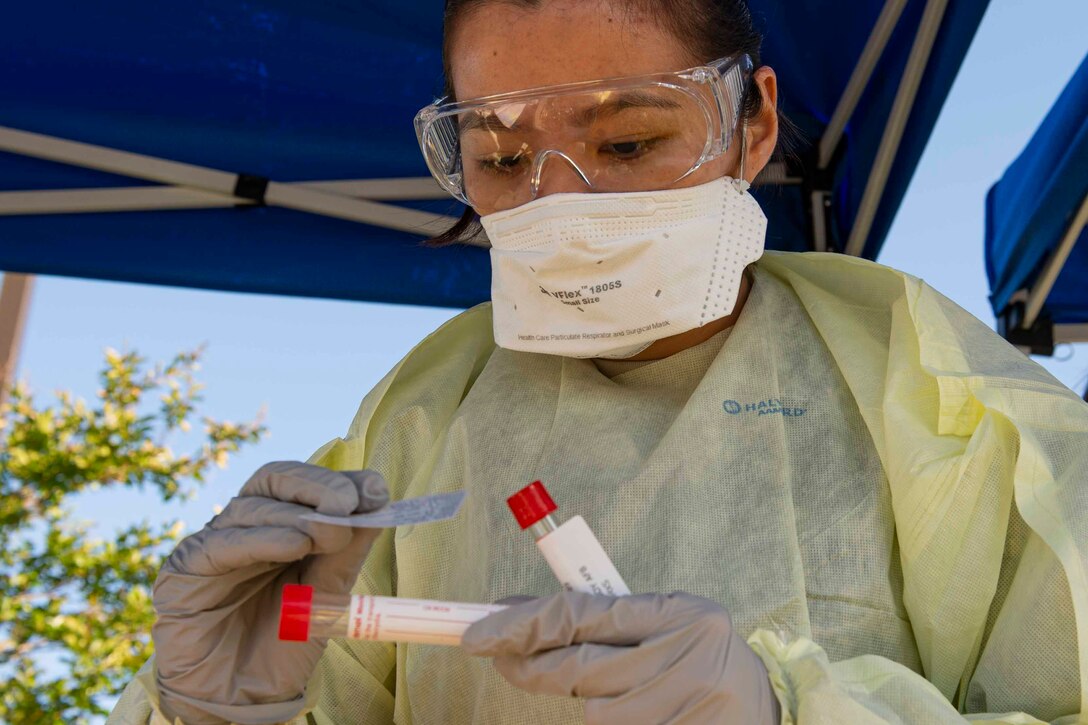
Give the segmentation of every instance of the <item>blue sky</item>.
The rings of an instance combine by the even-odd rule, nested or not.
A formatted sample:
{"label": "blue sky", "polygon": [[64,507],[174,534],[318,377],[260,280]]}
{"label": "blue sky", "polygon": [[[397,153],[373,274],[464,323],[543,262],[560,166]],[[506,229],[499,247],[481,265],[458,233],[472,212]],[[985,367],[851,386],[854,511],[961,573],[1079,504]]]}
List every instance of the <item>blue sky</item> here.
{"label": "blue sky", "polygon": [[[91,399],[105,348],[134,349],[153,360],[165,360],[180,350],[208,344],[200,379],[206,385],[204,413],[220,419],[244,420],[265,408],[270,437],[236,457],[189,502],[166,508],[151,495],[131,492],[89,494],[78,501],[78,515],[107,530],[145,516],[155,520],[181,518],[194,531],[237,491],[249,473],[269,460],[300,459],[345,430],[363,395],[421,338],[457,312],[452,310],[219,293],[47,277],[38,277],[19,373],[45,401],[60,387]],[[982,255],[984,194],[1026,143],[1087,51],[1088,5],[1084,0],[993,0],[935,129],[879,261],[921,277],[992,327]],[[1058,350],[1068,360],[1040,359],[1061,381],[1082,391],[1088,378],[1088,346]],[[175,451],[186,451],[185,439],[171,441]]]}

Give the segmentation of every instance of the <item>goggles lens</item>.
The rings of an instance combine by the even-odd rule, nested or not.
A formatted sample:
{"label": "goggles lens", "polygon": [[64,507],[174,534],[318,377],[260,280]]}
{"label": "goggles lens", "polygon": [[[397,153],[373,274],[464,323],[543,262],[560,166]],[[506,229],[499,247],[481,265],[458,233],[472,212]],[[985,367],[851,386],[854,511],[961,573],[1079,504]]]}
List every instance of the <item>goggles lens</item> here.
{"label": "goggles lens", "polygon": [[423,152],[435,177],[454,195],[479,210],[491,212],[513,208],[536,198],[549,174],[572,174],[587,191],[612,192],[660,190],[685,177],[710,157],[722,151],[733,128],[743,74],[737,66],[730,69],[727,93],[715,92],[708,83],[697,83],[677,76],[670,80],[620,83],[614,87],[572,88],[510,94],[487,101],[438,107],[428,116],[426,108],[416,120]]}

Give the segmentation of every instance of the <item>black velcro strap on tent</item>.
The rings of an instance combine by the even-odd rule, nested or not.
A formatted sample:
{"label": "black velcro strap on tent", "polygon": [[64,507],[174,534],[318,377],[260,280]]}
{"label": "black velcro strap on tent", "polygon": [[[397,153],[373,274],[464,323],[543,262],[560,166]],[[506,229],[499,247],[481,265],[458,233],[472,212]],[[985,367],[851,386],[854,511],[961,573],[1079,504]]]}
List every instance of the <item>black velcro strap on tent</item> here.
{"label": "black velcro strap on tent", "polygon": [[998,318],[998,331],[1008,342],[1019,347],[1028,348],[1031,354],[1047,356],[1051,356],[1055,353],[1054,325],[1048,314],[1044,310],[1037,318],[1031,328],[1022,327],[1025,308],[1023,300],[1010,304]]}
{"label": "black velcro strap on tent", "polygon": [[265,196],[270,179],[254,175],[244,174],[239,174],[233,192],[235,196],[253,201],[260,205],[265,205]]}

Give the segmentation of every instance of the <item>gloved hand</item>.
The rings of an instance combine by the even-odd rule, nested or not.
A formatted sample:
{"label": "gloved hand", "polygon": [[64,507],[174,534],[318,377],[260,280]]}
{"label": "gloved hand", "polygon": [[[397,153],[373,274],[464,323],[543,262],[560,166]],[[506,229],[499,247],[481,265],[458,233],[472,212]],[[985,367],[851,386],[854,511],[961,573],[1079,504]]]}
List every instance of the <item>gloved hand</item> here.
{"label": "gloved hand", "polygon": [[337,471],[298,462],[275,462],[259,468],[229,505],[199,532],[181,541],[162,567],[152,591],[158,618],[153,628],[160,707],[171,723],[179,716],[186,725],[211,725],[225,722],[267,723],[288,721],[302,709],[305,686],[327,642],[285,643],[278,640],[279,606],[282,586],[299,582],[332,593],[349,593],[370,547],[382,529],[349,528],[303,520],[299,516],[313,511],[337,517],[374,510],[388,503],[388,491],[382,475],[372,471]]}
{"label": "gloved hand", "polygon": [[567,592],[514,605],[472,624],[463,637],[462,648],[471,655],[494,657],[494,666],[510,683],[532,693],[584,697],[587,724],[641,723],[770,725],[779,723],[779,707],[763,664],[733,628],[728,612],[710,600],[682,593],[612,597]]}

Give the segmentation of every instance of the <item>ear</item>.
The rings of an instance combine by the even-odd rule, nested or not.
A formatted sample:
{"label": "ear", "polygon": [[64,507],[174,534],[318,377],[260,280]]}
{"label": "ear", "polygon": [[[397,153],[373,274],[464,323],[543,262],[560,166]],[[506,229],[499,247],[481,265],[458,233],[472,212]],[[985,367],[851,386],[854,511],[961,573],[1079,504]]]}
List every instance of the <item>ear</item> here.
{"label": "ear", "polygon": [[747,156],[744,174],[747,181],[752,182],[770,161],[778,140],[777,79],[774,70],[767,66],[761,66],[754,74],[753,81],[762,98],[761,109],[758,117],[748,121],[745,139],[747,143]]}

